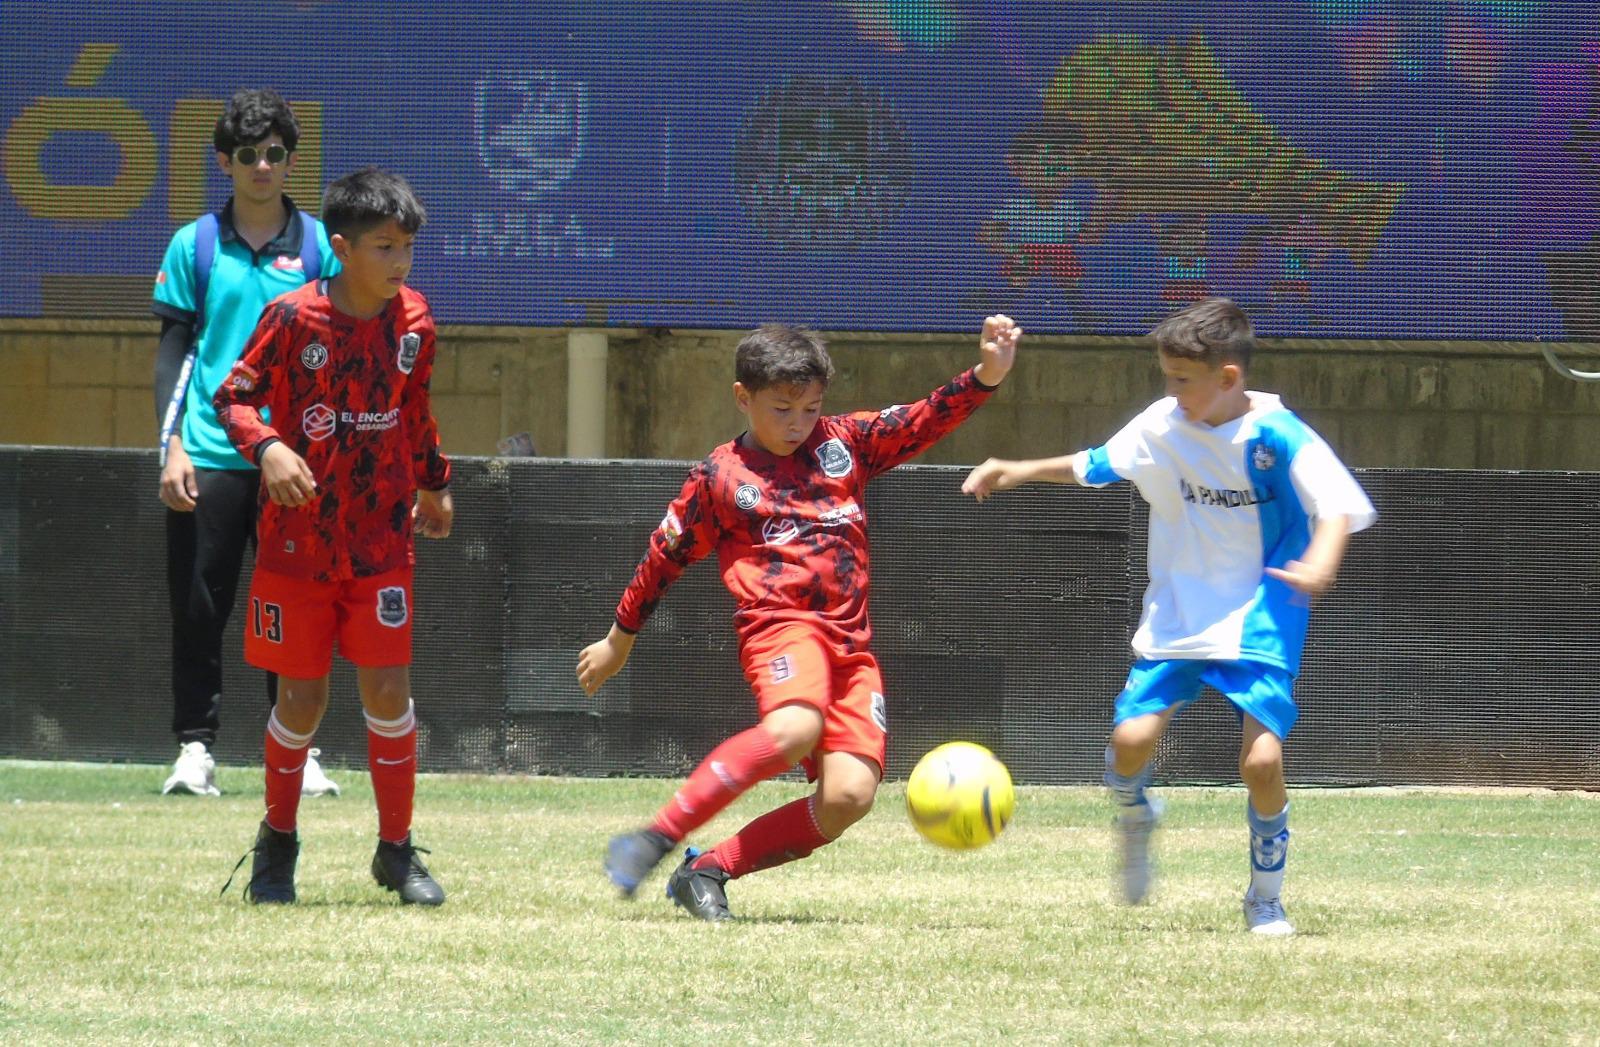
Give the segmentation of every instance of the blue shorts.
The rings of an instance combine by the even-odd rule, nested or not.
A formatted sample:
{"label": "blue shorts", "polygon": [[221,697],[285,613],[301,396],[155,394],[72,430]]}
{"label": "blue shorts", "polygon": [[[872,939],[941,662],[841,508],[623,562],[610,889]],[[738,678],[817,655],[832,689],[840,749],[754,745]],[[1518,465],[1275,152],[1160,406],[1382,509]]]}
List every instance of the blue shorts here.
{"label": "blue shorts", "polygon": [[1283,669],[1260,662],[1170,659],[1166,660],[1140,660],[1131,667],[1124,689],[1116,700],[1114,723],[1183,706],[1195,700],[1202,684],[1208,684],[1228,698],[1238,713],[1250,715],[1280,739],[1285,739],[1297,720],[1298,710],[1292,696],[1293,676]]}

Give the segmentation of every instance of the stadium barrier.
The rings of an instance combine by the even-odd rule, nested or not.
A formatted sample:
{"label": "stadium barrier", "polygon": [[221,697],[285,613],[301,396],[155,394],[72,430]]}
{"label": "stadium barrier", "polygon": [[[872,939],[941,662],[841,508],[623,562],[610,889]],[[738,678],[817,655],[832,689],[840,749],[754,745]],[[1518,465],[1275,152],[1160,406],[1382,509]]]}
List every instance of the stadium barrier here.
{"label": "stadium barrier", "polygon": [[[1600,474],[1367,469],[1359,474],[1382,514],[1377,527],[1353,539],[1338,588],[1318,603],[1297,693],[1303,715],[1288,748],[1288,776],[1296,784],[1447,784],[1600,789],[1600,674],[1594,673],[1595,608],[1600,596]],[[693,566],[662,603],[624,671],[591,700],[575,684],[576,652],[608,630],[615,602],[685,471],[683,463],[457,458],[455,534],[443,542],[419,542],[414,674],[423,770],[680,777],[719,740],[754,720],[729,621],[732,605],[711,562]],[[920,753],[945,739],[970,739],[994,748],[1021,783],[1094,783],[1144,584],[1145,514],[1132,489],[1027,488],[980,505],[958,495],[963,468],[905,466],[871,487],[875,644],[886,677],[890,778],[904,777]],[[154,452],[0,447],[0,757],[165,762],[172,757],[163,522]],[[1158,777],[1183,784],[1237,780],[1237,734],[1230,706],[1212,694],[1182,714],[1158,753]],[[258,762],[266,710],[259,674],[240,663],[242,609],[230,624],[219,760]],[[317,740],[333,762],[364,766],[366,746],[352,670],[338,662],[330,711]]]}

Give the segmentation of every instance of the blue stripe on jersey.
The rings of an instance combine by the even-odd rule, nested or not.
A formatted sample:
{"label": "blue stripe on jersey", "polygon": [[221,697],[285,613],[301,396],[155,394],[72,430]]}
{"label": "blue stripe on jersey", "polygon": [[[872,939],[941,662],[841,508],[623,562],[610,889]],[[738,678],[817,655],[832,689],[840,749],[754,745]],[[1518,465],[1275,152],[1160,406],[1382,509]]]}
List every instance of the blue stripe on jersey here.
{"label": "blue stripe on jersey", "polygon": [[[1264,566],[1281,567],[1303,555],[1310,541],[1310,521],[1291,479],[1291,467],[1297,453],[1314,439],[1312,433],[1291,411],[1274,411],[1258,420],[1256,434],[1245,444],[1245,467],[1252,489],[1270,491],[1273,496],[1258,503]],[[1279,663],[1291,673],[1297,673],[1309,619],[1310,599],[1283,582],[1264,574],[1258,593],[1241,626],[1241,656]]]}
{"label": "blue stripe on jersey", "polygon": [[1099,487],[1114,483],[1123,478],[1111,467],[1107,448],[1102,446],[1087,451],[1087,468],[1084,475],[1080,477],[1081,481],[1088,486]]}

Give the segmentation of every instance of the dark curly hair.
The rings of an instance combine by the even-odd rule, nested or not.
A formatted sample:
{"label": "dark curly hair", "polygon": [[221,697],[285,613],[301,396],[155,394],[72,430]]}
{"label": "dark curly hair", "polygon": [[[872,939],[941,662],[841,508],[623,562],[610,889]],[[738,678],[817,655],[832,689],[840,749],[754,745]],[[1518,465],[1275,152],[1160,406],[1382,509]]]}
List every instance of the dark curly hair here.
{"label": "dark curly hair", "polygon": [[231,154],[238,146],[259,143],[274,133],[278,133],[289,152],[295,151],[299,137],[299,126],[291,108],[275,90],[267,89],[242,89],[235,92],[214,128],[214,145],[217,152]]}

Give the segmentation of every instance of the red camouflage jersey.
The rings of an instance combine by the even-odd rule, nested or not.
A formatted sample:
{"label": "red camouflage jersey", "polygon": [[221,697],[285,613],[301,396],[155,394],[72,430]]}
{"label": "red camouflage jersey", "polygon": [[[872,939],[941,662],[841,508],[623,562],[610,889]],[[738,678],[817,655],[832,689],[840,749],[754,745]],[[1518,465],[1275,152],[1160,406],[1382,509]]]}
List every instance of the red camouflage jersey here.
{"label": "red camouflage jersey", "polygon": [[791,621],[815,624],[846,652],[865,651],[870,640],[868,531],[864,497],[866,484],[877,475],[921,453],[960,425],[992,393],[969,370],[915,404],[823,418],[803,445],[787,458],[744,446],[737,440],[720,446],[692,468],[679,496],[671,503],[617,608],[616,623],[627,632],[639,631],[667,589],[691,563],[717,551],[723,582],[738,603],[733,619],[741,645],[766,628]]}
{"label": "red camouflage jersey", "polygon": [[451,465],[441,452],[428,392],[435,355],[435,326],[425,297],[406,286],[373,319],[357,320],[335,310],[326,293],[327,281],[318,281],[281,296],[267,306],[241,358],[215,396],[214,405],[231,441],[247,459],[256,463],[269,440],[280,440],[305,459],[317,482],[317,493],[309,504],[297,508],[272,504],[263,484],[260,496],[257,565],[280,574],[320,581],[366,577],[414,563],[411,513],[416,489],[438,490],[448,486]]}

